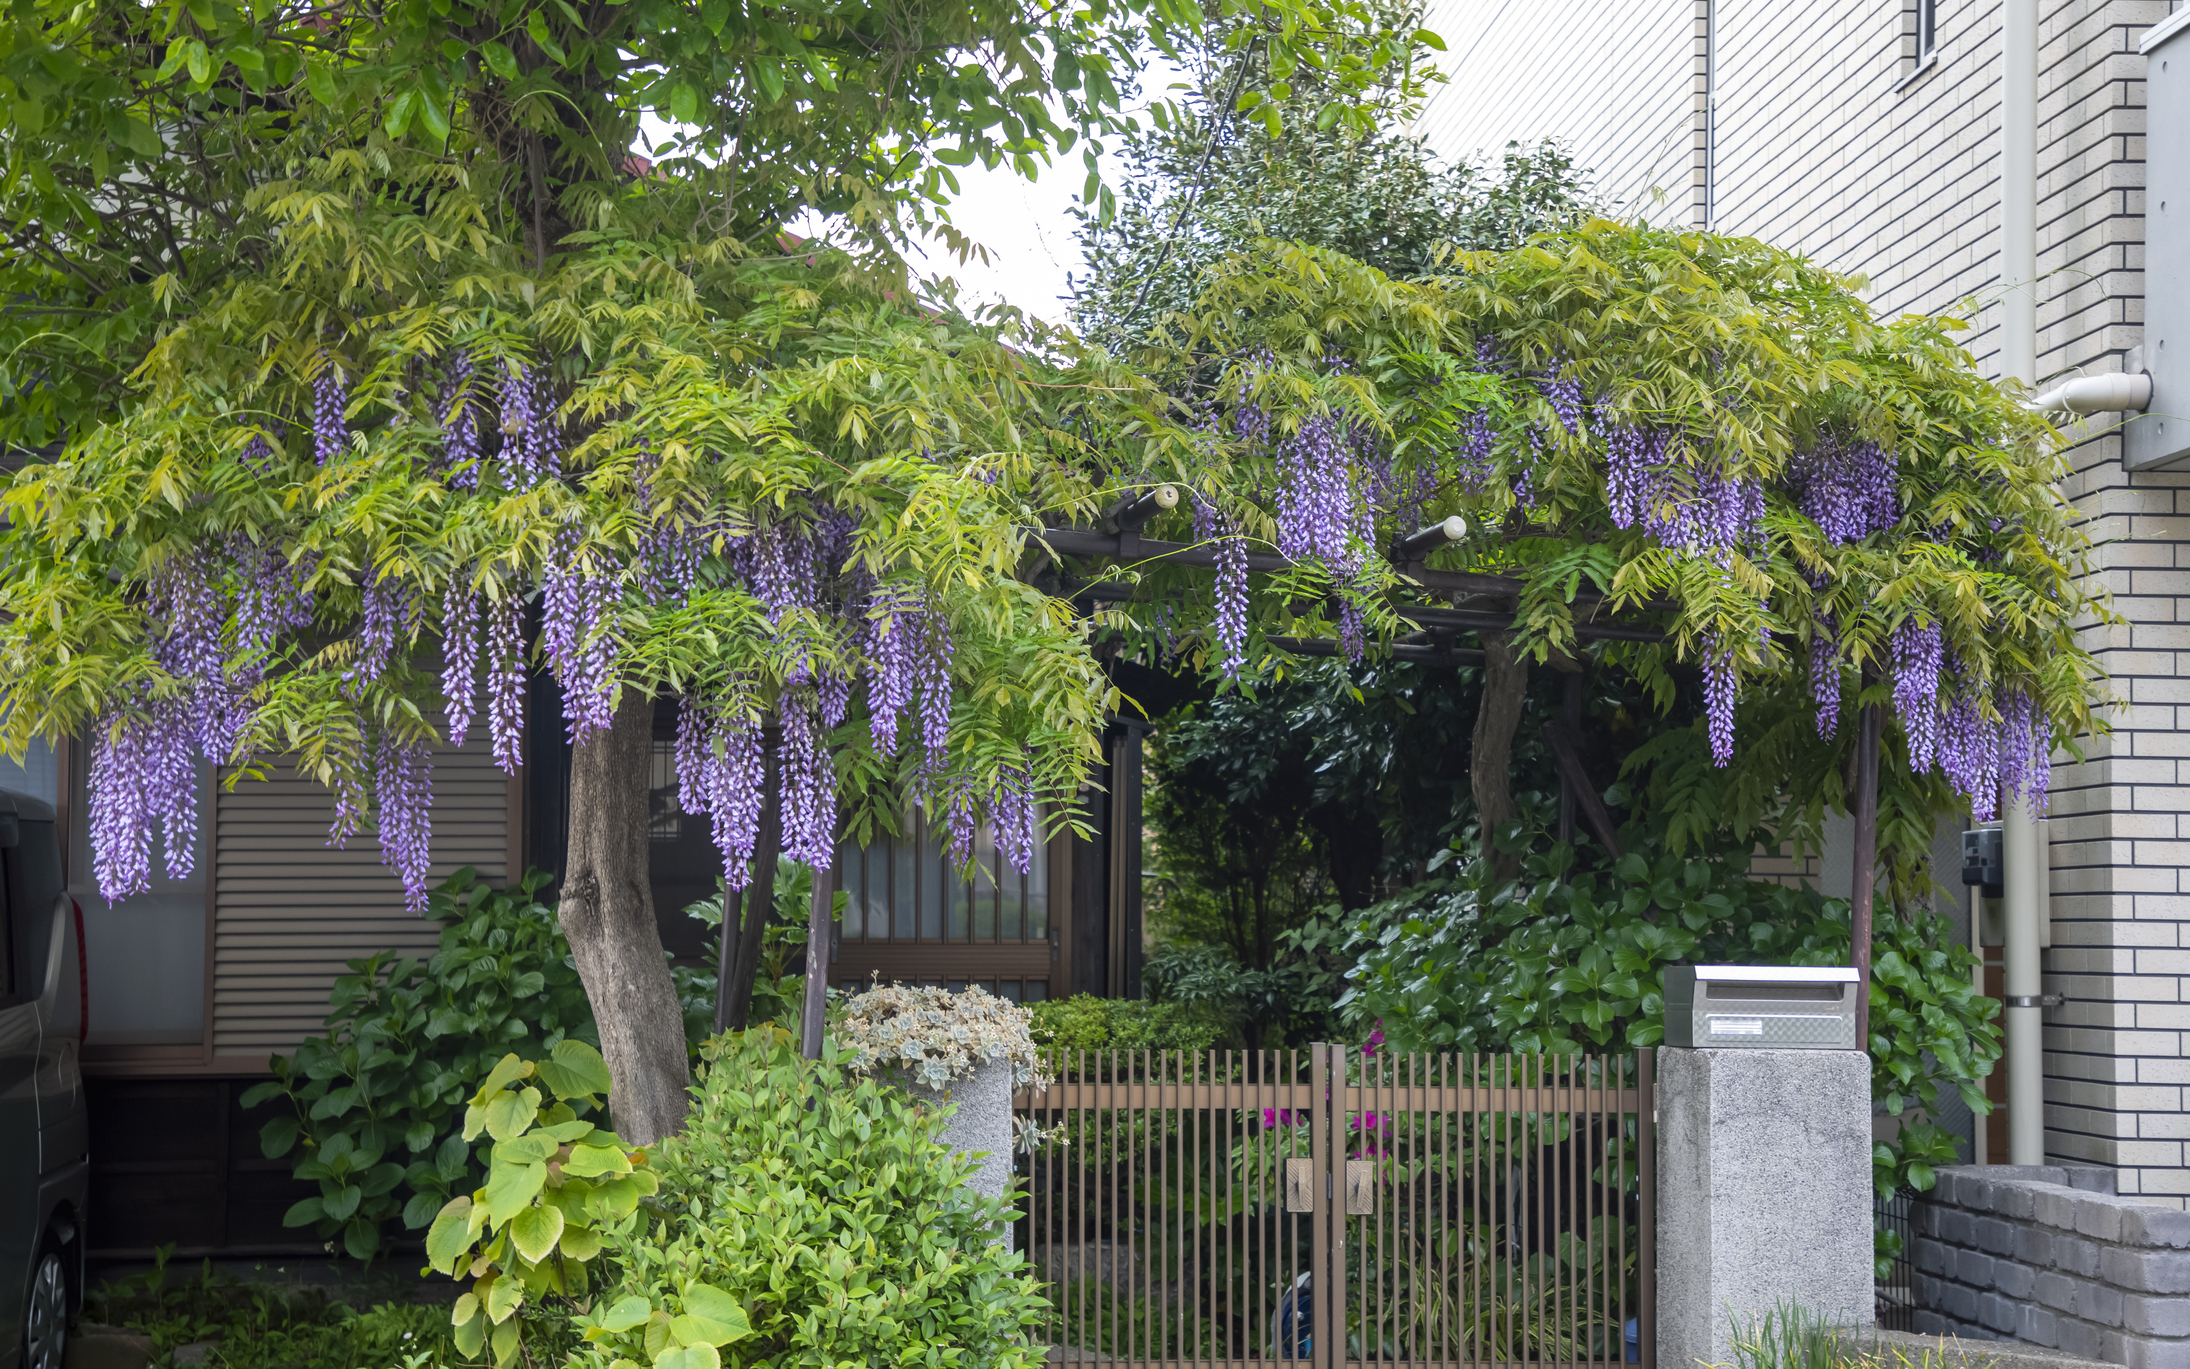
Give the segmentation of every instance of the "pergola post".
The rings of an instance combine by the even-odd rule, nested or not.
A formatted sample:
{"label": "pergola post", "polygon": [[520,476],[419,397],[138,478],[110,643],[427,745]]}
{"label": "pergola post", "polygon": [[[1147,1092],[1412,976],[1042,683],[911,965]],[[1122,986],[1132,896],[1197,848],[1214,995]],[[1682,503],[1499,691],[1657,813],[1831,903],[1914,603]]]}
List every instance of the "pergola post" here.
{"label": "pergola post", "polygon": [[1852,807],[1854,828],[1851,894],[1851,965],[1857,971],[1856,1011],[1858,1049],[1868,1050],[1868,1025],[1876,874],[1879,768],[1882,721],[1879,707],[1872,703],[1859,709],[1855,783]]}

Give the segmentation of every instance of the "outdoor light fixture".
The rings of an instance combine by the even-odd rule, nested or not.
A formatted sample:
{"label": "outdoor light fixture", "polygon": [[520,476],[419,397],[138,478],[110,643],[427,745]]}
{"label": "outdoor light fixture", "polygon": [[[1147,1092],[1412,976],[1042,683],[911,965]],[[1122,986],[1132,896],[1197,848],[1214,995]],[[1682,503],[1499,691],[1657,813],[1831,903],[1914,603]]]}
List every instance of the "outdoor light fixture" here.
{"label": "outdoor light fixture", "polygon": [[1118,532],[1136,532],[1157,515],[1177,507],[1181,496],[1178,488],[1170,484],[1160,484],[1117,506],[1106,521],[1114,525]]}
{"label": "outdoor light fixture", "polygon": [[1467,533],[1467,521],[1459,515],[1452,515],[1438,523],[1421,529],[1400,539],[1394,544],[1393,558],[1402,563],[1420,561],[1442,546],[1462,540]]}

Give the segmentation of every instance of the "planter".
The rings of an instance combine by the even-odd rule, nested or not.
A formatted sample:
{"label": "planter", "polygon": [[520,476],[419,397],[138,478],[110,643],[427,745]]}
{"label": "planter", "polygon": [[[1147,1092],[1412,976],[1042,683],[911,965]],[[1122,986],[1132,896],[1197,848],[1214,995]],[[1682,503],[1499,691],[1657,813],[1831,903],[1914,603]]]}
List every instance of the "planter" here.
{"label": "planter", "polygon": [[1001,1058],[978,1065],[969,1076],[957,1078],[939,1090],[917,1083],[906,1083],[907,1092],[920,1101],[939,1106],[956,1106],[939,1137],[956,1152],[980,1156],[978,1166],[967,1185],[984,1197],[1000,1199],[1007,1195],[1012,1177],[1012,1116],[1013,1064]]}

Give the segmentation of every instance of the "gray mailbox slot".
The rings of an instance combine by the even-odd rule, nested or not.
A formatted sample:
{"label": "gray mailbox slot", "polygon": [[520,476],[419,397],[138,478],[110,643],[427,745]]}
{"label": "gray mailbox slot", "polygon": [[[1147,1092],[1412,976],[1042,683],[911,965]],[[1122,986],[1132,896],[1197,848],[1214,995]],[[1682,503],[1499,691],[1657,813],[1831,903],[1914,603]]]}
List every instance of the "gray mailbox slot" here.
{"label": "gray mailbox slot", "polygon": [[1855,1005],[1856,973],[1852,968],[1713,965],[1668,967],[1665,972],[1665,1042],[1682,1047],[1856,1049]]}

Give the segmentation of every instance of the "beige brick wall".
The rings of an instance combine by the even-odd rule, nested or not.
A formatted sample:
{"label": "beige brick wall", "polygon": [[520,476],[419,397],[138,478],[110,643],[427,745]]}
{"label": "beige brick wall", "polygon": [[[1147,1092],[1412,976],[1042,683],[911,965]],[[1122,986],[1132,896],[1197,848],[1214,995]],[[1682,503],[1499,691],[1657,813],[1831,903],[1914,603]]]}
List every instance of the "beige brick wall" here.
{"label": "beige brick wall", "polygon": [[[1418,129],[1448,157],[1548,135],[1569,139],[1610,204],[1663,222],[1647,190],[1665,187],[1719,231],[1755,235],[1866,279],[1880,315],[1917,311],[1966,315],[1971,349],[1991,366],[2002,290],[2037,291],[2042,376],[2117,371],[2140,338],[2144,64],[2136,40],[2172,10],[2172,0],[2040,0],[2039,281],[2003,283],[1997,271],[2000,21],[1998,0],[1939,0],[1936,60],[1920,69],[1914,60],[1910,0],[1721,0],[1714,8],[1626,0],[1599,6],[1434,0],[1427,20],[1466,62],[1426,108]],[[2048,1153],[2059,1161],[2120,1165],[2122,1193],[2190,1200],[2190,781],[2190,473],[2125,475],[2103,415],[2072,453],[2063,489],[2101,545],[2097,571],[2128,623],[2089,634],[2123,701],[2112,735],[2057,765],[2053,806],[2053,948],[2046,953],[2046,988],[2071,1000],[2047,1014]],[[1699,142],[1668,139],[1686,113]],[[1709,121],[1696,103],[1705,72]]]}

